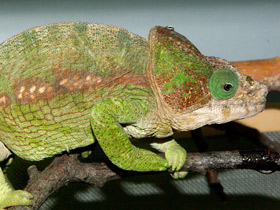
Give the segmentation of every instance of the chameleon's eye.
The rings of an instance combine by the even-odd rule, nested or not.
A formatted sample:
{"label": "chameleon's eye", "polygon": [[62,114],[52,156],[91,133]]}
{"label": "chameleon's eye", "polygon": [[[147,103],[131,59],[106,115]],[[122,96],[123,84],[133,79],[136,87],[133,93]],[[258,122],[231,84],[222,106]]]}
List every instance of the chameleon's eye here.
{"label": "chameleon's eye", "polygon": [[211,94],[214,98],[219,99],[228,99],[234,96],[238,86],[238,79],[236,74],[229,70],[225,69],[218,69],[214,71],[210,78],[209,82],[209,86]]}
{"label": "chameleon's eye", "polygon": [[233,88],[232,84],[225,84],[223,87],[225,91],[229,91]]}

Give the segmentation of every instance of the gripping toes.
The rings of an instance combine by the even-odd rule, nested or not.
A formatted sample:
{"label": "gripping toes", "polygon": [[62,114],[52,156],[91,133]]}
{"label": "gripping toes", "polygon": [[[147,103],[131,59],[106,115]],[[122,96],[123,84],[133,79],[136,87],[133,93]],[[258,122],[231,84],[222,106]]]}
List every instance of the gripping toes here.
{"label": "gripping toes", "polygon": [[186,160],[187,154],[185,149],[178,144],[175,140],[173,140],[163,143],[152,143],[151,146],[156,149],[160,151],[165,153],[165,157],[171,167],[173,172],[179,171],[183,166]]}
{"label": "gripping toes", "polygon": [[179,171],[183,166],[186,160],[187,153],[186,153],[185,149],[178,145],[179,146],[175,145],[170,147],[166,150],[165,155],[166,159],[170,165],[172,169],[172,171]]}

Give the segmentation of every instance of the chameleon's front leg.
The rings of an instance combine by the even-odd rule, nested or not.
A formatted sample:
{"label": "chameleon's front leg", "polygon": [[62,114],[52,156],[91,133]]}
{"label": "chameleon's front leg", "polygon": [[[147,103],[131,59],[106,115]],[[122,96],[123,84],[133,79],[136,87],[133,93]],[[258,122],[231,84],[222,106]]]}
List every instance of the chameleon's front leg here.
{"label": "chameleon's front leg", "polygon": [[96,102],[93,108],[91,118],[91,124],[94,135],[105,153],[110,160],[112,162],[119,167],[126,170],[143,171],[161,171],[166,170],[169,166],[168,162],[154,153],[147,150],[138,148],[132,145],[128,137],[120,123],[129,123],[137,121],[145,111],[145,103],[141,100],[135,100],[115,98],[106,98],[108,99],[103,99]]}

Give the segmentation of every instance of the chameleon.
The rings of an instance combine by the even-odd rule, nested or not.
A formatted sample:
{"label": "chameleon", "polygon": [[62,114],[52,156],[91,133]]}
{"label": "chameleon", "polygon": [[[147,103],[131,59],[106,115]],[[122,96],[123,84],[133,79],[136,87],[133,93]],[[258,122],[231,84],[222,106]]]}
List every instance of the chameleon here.
{"label": "chameleon", "polygon": [[[77,22],[68,22],[39,26],[20,33],[0,44],[0,161],[7,159],[12,153],[26,160],[37,161],[92,144],[97,141],[111,162],[122,169],[136,171],[164,171],[170,168],[175,178],[181,178],[186,175],[180,171],[187,157],[186,150],[172,138],[174,131],[189,131],[208,124],[223,123],[255,115],[264,109],[266,100],[267,87],[248,76],[239,73],[238,69],[225,60],[217,57],[205,56],[185,37],[170,27],[155,26],[150,31],[147,40],[122,28],[104,24]],[[0,167],[0,207],[23,205],[31,205],[32,195],[26,191],[13,189],[6,180]],[[151,147],[165,153],[165,159],[150,150],[135,147],[131,142],[131,138],[141,139],[150,137],[160,141],[151,141]]]}

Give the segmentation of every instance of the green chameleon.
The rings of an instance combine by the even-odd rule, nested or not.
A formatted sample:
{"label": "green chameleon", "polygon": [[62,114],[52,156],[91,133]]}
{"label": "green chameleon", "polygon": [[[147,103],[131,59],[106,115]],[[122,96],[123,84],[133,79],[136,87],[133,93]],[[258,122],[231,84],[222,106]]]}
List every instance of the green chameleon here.
{"label": "green chameleon", "polygon": [[[185,37],[174,31],[174,28],[156,26],[150,30],[148,41],[141,37],[119,27],[92,23],[59,23],[36,27],[14,36],[0,45],[0,161],[6,159],[12,152],[24,159],[36,161],[78,148],[93,144],[96,139],[112,163],[125,170],[142,171],[163,171],[172,168],[174,178],[186,176],[180,171],[186,159],[186,151],[174,140],[162,140],[172,135],[174,130],[186,131],[195,129],[207,124],[220,123],[255,115],[264,109],[267,90],[266,86],[242,74],[227,61],[219,58],[203,56],[195,46]],[[31,205],[32,194],[19,190],[13,190],[5,179],[0,168],[0,208],[15,205]],[[155,141],[151,146],[165,153],[166,160],[150,151],[133,146],[130,141],[131,137],[139,139],[146,137],[155,137],[161,139],[160,143]]]}

